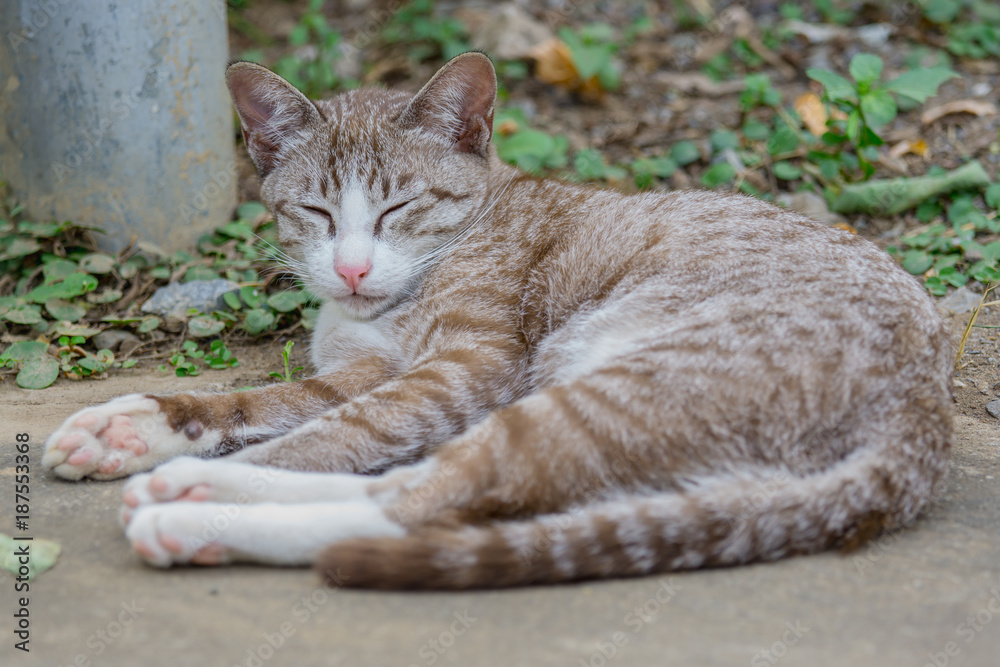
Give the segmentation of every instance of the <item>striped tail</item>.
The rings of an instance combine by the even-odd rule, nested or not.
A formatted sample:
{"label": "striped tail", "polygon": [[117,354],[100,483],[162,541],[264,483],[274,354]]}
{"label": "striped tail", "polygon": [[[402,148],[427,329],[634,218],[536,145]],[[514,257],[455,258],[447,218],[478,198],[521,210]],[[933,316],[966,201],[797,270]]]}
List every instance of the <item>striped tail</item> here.
{"label": "striped tail", "polygon": [[[575,512],[540,516],[534,519],[455,527],[421,526],[402,538],[355,538],[332,545],[321,555],[316,567],[331,585],[360,588],[397,589],[475,589],[553,583],[596,578],[635,576],[676,570],[774,560],[790,555],[814,553],[834,547],[854,549],[881,531],[910,523],[925,505],[942,470],[926,468],[928,462],[897,461],[887,470],[885,453],[865,449],[825,471],[802,478],[779,472],[752,478],[717,478],[683,492],[631,497],[589,505]],[[905,489],[891,480],[906,480]]]}

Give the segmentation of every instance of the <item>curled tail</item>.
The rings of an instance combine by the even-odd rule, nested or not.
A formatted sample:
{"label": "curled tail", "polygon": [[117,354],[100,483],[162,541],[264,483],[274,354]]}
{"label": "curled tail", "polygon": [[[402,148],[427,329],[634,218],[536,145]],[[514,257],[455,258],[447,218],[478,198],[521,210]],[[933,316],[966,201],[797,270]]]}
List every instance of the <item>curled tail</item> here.
{"label": "curled tail", "polygon": [[879,532],[911,522],[927,502],[933,485],[943,472],[944,461],[895,461],[887,465],[885,453],[865,448],[825,471],[801,477],[781,471],[759,476],[716,478],[683,492],[627,497],[586,506],[579,511],[541,516],[532,519],[451,528],[436,526],[417,527],[404,537],[351,539],[331,546],[323,553],[316,566],[331,584],[348,587],[394,589],[454,589],[495,588],[596,578],[635,576],[675,570],[773,560],[791,555],[813,553],[835,547],[854,548]]}

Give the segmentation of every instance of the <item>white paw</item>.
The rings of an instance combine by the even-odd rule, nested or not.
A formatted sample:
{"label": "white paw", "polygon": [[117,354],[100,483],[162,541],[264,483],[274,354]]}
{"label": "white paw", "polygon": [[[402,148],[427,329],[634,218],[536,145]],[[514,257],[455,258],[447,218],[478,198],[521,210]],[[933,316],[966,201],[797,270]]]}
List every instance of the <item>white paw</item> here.
{"label": "white paw", "polygon": [[240,514],[237,506],[205,503],[178,502],[174,503],[143,506],[136,510],[126,530],[126,535],[133,548],[147,563],[159,567],[168,567],[175,564],[219,565],[231,562],[231,552],[219,539],[222,533],[231,527],[233,520]]}
{"label": "white paw", "polygon": [[152,466],[156,458],[150,455],[151,444],[163,433],[172,433],[156,401],[139,394],[134,394],[119,398],[105,404],[85,409],[68,418],[60,428],[48,438],[41,464],[60,477],[75,480],[88,476],[98,479],[114,479]]}
{"label": "white paw", "polygon": [[140,507],[156,503],[179,501],[203,502],[209,500],[222,500],[214,494],[210,482],[213,477],[212,469],[220,463],[186,456],[174,459],[155,468],[152,473],[144,473],[133,476],[123,487],[122,502],[120,517],[122,525],[128,525],[134,512]]}

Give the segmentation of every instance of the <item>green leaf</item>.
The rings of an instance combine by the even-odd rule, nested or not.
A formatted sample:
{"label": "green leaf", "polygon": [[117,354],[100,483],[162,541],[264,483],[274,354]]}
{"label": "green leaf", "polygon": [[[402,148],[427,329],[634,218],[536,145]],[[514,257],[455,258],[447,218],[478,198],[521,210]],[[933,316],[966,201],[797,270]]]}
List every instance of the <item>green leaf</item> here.
{"label": "green leaf", "polygon": [[84,256],[79,260],[79,265],[82,272],[97,274],[105,274],[111,272],[115,265],[115,259],[109,255],[101,253],[93,253]]}
{"label": "green leaf", "polygon": [[710,142],[714,154],[730,148],[736,149],[740,144],[738,135],[733,131],[721,129],[714,129],[710,136]]}
{"label": "green leaf", "polygon": [[964,286],[968,280],[967,276],[958,271],[953,267],[948,267],[939,271],[939,279],[953,286],[958,287]]}
{"label": "green leaf", "polygon": [[694,142],[690,141],[680,141],[671,146],[670,157],[677,165],[685,166],[701,159],[701,153]]}
{"label": "green leaf", "polygon": [[42,389],[53,384],[58,376],[60,365],[58,361],[51,357],[29,359],[25,362],[16,378],[16,382],[20,387],[28,389]]}
{"label": "green leaf", "polygon": [[[5,534],[0,534],[0,568],[16,576],[18,575],[22,568],[27,568],[25,579],[30,581],[40,574],[53,566],[60,555],[61,548],[58,543],[48,540],[36,537],[29,543],[14,540]],[[30,556],[26,565],[17,555],[18,548],[30,543]]]}
{"label": "green leaf", "polygon": [[267,330],[275,323],[275,315],[269,310],[255,308],[248,311],[245,318],[243,327],[249,334],[255,335]]}
{"label": "green leaf", "polygon": [[93,292],[86,295],[87,302],[96,304],[111,303],[116,301],[122,298],[123,292],[120,290],[108,288],[99,293]]}
{"label": "green leaf", "polygon": [[216,229],[221,234],[233,238],[246,240],[250,240],[254,238],[254,231],[247,223],[238,221],[232,222]]}
{"label": "green leaf", "polygon": [[46,285],[54,283],[62,280],[77,270],[77,265],[75,262],[59,258],[51,261],[45,262],[42,270]]}
{"label": "green leaf", "polygon": [[960,76],[950,69],[945,67],[936,67],[934,68],[923,68],[906,72],[884,85],[882,90],[898,93],[913,99],[921,103],[925,102],[928,98],[936,94],[939,87],[946,80]]}
{"label": "green leaf", "polygon": [[267,304],[276,311],[283,313],[290,312],[294,310],[303,303],[304,299],[301,292],[294,290],[286,290],[268,297]]}
{"label": "green leaf", "polygon": [[27,238],[17,237],[7,246],[3,253],[0,253],[0,260],[14,259],[33,254],[42,248],[35,239]]}
{"label": "green leaf", "polygon": [[3,318],[11,322],[18,324],[35,324],[43,320],[39,306],[33,305],[25,305],[12,308],[3,314]]}
{"label": "green leaf", "polygon": [[245,304],[251,308],[255,308],[262,304],[264,300],[264,298],[256,288],[252,286],[245,286],[240,288],[239,293],[242,300]]}
{"label": "green leaf", "polygon": [[243,307],[238,293],[234,291],[235,292],[228,292],[223,295],[223,299],[227,306],[233,310],[239,310]]}
{"label": "green leaf", "polygon": [[49,331],[49,336],[57,336],[64,335],[74,337],[81,337],[85,339],[92,337],[101,332],[101,329],[94,328],[81,324],[75,324],[64,322],[58,322],[53,324]]}
{"label": "green leaf", "polygon": [[862,96],[860,102],[861,110],[868,125],[874,128],[880,127],[890,122],[896,117],[897,109],[895,101],[889,93],[882,89],[877,89]]}
{"label": "green leaf", "polygon": [[12,344],[0,355],[0,359],[21,362],[32,359],[39,359],[48,355],[48,345],[40,341],[20,341]]}
{"label": "green leaf", "polygon": [[307,307],[302,309],[301,317],[301,321],[304,329],[310,331],[314,329],[316,325],[320,310],[317,308]]}
{"label": "green leaf", "polygon": [[736,173],[734,167],[727,162],[719,162],[708,169],[702,176],[701,180],[703,185],[707,188],[713,188],[719,185],[730,183],[735,177]]}
{"label": "green leaf", "polygon": [[121,368],[124,369],[132,368],[137,364],[137,360],[133,359],[129,359],[122,362]]}
{"label": "green leaf", "polygon": [[18,223],[18,231],[29,234],[37,238],[50,238],[56,236],[70,226],[70,223],[22,221]]}
{"label": "green leaf", "polygon": [[61,289],[58,295],[61,298],[70,298],[82,295],[92,291],[97,287],[98,281],[94,276],[84,273],[77,272],[69,275],[60,283]]}
{"label": "green leaf", "polygon": [[62,298],[66,292],[61,282],[53,285],[42,285],[33,289],[25,295],[26,299],[34,303],[44,303],[49,300],[55,298]]}
{"label": "green leaf", "polygon": [[268,215],[268,210],[261,202],[249,201],[240,205],[236,211],[236,215],[239,220],[253,224],[263,217]]}
{"label": "green leaf", "polygon": [[753,119],[747,119],[742,126],[742,132],[745,138],[751,141],[764,141],[771,135],[771,127],[766,123]]}
{"label": "green leaf", "polygon": [[1000,183],[994,183],[987,187],[985,191],[984,196],[987,205],[994,209],[1000,209]]}
{"label": "green leaf", "polygon": [[205,315],[201,315],[191,319],[188,323],[188,330],[191,335],[196,338],[202,338],[216,335],[222,331],[225,327],[225,323],[212,317]]}
{"label": "green leaf", "polygon": [[151,317],[144,318],[138,326],[136,330],[140,333],[148,333],[158,328],[161,322],[160,318],[155,316],[149,316]]}
{"label": "green leaf", "polygon": [[796,149],[799,144],[799,138],[795,131],[786,125],[781,125],[770,138],[767,143],[767,150],[770,155],[778,155],[790,152]]}
{"label": "green leaf", "polygon": [[868,86],[876,82],[880,79],[883,68],[883,64],[881,58],[872,54],[863,53],[859,53],[852,58],[849,67],[850,74],[859,85]]}
{"label": "green leaf", "polygon": [[218,273],[210,268],[205,266],[198,265],[188,268],[181,281],[185,283],[200,280],[214,280],[219,278]]}
{"label": "green leaf", "polygon": [[815,68],[811,68],[806,71],[807,76],[824,86],[826,95],[830,100],[837,100],[856,101],[856,88],[850,81],[845,78],[826,70]]}
{"label": "green leaf", "polygon": [[773,165],[773,171],[776,178],[783,180],[794,180],[800,178],[802,174],[801,168],[789,161],[781,161]]}
{"label": "green leaf", "polygon": [[908,250],[903,256],[902,261],[903,268],[913,275],[921,275],[933,266],[933,260],[924,250]]}
{"label": "green leaf", "polygon": [[58,298],[55,298],[45,301],[45,307],[49,314],[55,319],[71,322],[75,322],[83,317],[87,312],[85,307]]}

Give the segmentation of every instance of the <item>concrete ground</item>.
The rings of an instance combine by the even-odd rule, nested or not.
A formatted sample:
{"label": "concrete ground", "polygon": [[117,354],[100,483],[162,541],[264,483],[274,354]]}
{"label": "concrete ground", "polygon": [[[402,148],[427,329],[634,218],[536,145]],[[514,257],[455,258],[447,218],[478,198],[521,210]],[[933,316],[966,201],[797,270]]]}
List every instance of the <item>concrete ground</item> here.
{"label": "concrete ground", "polygon": [[30,535],[60,541],[64,550],[56,566],[30,583],[30,654],[13,649],[14,579],[0,581],[3,623],[0,665],[135,665],[304,666],[557,665],[597,667],[619,665],[827,665],[1000,666],[1000,430],[990,416],[958,415],[956,444],[947,488],[919,523],[899,535],[885,536],[853,555],[827,554],[762,565],[639,579],[496,592],[408,594],[326,589],[311,571],[251,567],[152,569],[131,552],[116,521],[122,482],[62,482],[38,466],[44,439],[65,417],[83,407],[134,391],[163,392],[207,387],[234,388],[275,369],[244,367],[182,379],[153,371],[124,371],[103,382],[73,383],[63,380],[45,391],[23,391],[7,380],[0,385],[0,518],[0,532],[13,533],[14,434],[29,433],[32,447]]}

